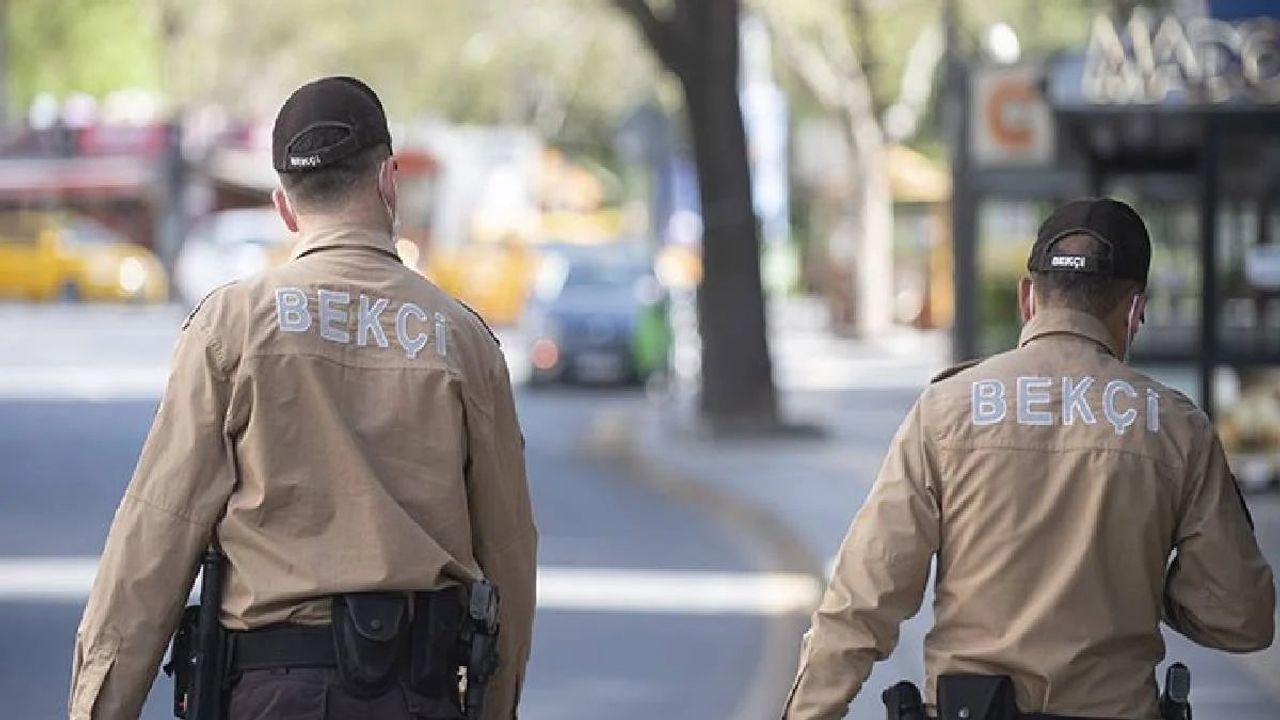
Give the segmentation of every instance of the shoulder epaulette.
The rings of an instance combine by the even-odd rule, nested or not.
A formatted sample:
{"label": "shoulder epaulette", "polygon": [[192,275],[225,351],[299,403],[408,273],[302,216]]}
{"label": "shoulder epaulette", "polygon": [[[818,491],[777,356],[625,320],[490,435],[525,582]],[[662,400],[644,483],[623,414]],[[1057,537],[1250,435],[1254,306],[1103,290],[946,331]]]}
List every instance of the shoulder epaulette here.
{"label": "shoulder epaulette", "polygon": [[459,304],[475,318],[488,333],[498,347],[502,346],[501,341],[480,313],[462,301],[454,298]]}
{"label": "shoulder epaulette", "polygon": [[961,372],[982,362],[982,358],[965,361],[943,370],[932,377],[929,384],[936,383],[951,377]]}
{"label": "shoulder epaulette", "polygon": [[196,315],[207,301],[215,294],[236,282],[237,281],[230,281],[216,287],[210,291],[199,301],[195,305],[186,316],[181,325],[180,329],[184,331],[187,329]]}

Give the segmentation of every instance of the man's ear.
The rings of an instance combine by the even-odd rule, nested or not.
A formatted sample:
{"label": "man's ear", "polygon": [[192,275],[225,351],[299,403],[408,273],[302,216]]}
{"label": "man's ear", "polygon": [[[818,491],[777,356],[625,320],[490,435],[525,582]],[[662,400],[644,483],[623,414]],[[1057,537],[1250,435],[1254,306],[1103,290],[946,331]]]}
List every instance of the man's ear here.
{"label": "man's ear", "polygon": [[1136,335],[1140,326],[1145,320],[1145,309],[1147,302],[1147,297],[1145,291],[1140,291],[1133,297],[1130,315],[1127,319],[1129,324],[1129,331],[1131,336]]}
{"label": "man's ear", "polygon": [[1029,276],[1024,276],[1019,280],[1018,289],[1018,294],[1019,306],[1021,318],[1024,323],[1030,321],[1035,314],[1035,297],[1033,281]]}
{"label": "man's ear", "polygon": [[397,184],[398,162],[394,156],[390,156],[380,165],[378,179],[379,192],[393,213],[397,208]]}
{"label": "man's ear", "polygon": [[272,195],[273,203],[278,213],[288,230],[294,233],[298,232],[297,216],[293,209],[287,196],[282,188],[277,187],[273,190]]}

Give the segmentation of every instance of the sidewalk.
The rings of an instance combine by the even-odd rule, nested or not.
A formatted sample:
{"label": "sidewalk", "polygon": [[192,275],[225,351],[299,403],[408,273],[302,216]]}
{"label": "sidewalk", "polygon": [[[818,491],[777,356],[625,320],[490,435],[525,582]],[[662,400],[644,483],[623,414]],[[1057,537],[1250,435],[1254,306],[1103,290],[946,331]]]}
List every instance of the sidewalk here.
{"label": "sidewalk", "polygon": [[[802,563],[815,572],[824,572],[873,482],[884,454],[901,421],[930,375],[947,365],[945,341],[936,334],[905,333],[887,342],[872,344],[833,338],[802,324],[774,334],[774,347],[785,418],[792,421],[817,423],[827,431],[825,438],[727,441],[713,442],[694,430],[690,402],[676,397],[650,407],[633,428],[635,451],[665,471],[726,497],[734,497],[789,535],[787,545],[806,555]],[[1271,720],[1280,708],[1280,665],[1275,662],[1277,651],[1236,658],[1199,648],[1167,632],[1168,658],[1185,661],[1193,670],[1193,700],[1200,720]],[[932,621],[930,591],[919,614],[902,626],[898,650],[886,661],[878,663],[848,717],[860,719],[884,717],[878,692],[905,677],[920,682],[924,673],[922,651],[923,638]],[[1259,521],[1259,538],[1273,565],[1280,563],[1280,503],[1270,496],[1250,498]],[[793,638],[790,661],[776,665],[794,671],[800,637]],[[781,695],[773,703],[780,708]]]}

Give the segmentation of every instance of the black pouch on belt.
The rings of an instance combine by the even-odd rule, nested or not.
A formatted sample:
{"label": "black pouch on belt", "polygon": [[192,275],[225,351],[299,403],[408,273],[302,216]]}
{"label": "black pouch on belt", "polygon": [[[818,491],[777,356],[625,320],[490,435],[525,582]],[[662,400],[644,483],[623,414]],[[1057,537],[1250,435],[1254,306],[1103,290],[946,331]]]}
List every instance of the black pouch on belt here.
{"label": "black pouch on belt", "polygon": [[408,615],[408,599],[404,593],[369,592],[333,596],[332,624],[338,673],[344,687],[354,696],[368,698],[382,695],[398,680],[403,663],[409,628]]}
{"label": "black pouch on belt", "polygon": [[939,720],[1018,720],[1019,716],[1013,683],[1009,676],[1000,675],[952,674],[939,676],[937,680],[937,707]]}
{"label": "black pouch on belt", "polygon": [[409,684],[417,691],[429,696],[447,694],[456,699],[458,691],[458,672],[464,661],[460,642],[466,593],[461,587],[451,587],[436,591],[415,593],[410,661]]}

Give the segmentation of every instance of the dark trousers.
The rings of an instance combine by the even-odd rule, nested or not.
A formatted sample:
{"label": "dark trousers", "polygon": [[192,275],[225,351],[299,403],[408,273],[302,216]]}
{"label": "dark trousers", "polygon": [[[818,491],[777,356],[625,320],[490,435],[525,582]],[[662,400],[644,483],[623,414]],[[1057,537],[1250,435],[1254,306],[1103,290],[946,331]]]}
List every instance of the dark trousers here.
{"label": "dark trousers", "polygon": [[455,720],[461,717],[457,710],[444,703],[429,701],[396,685],[383,695],[376,698],[366,699],[353,696],[343,687],[333,668],[283,668],[279,669],[245,671],[230,692],[228,720],[423,720]]}

